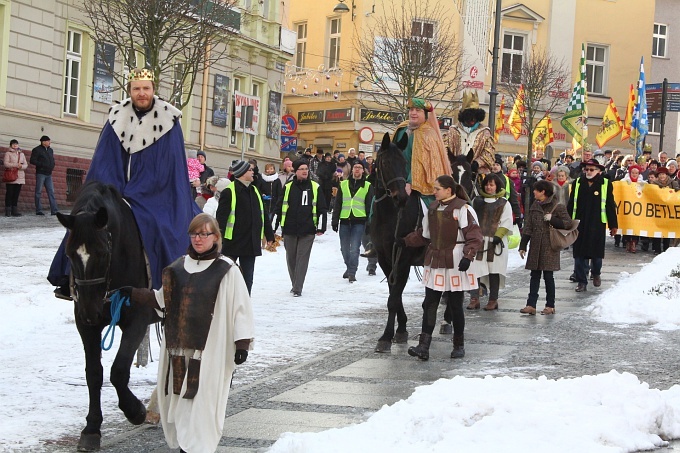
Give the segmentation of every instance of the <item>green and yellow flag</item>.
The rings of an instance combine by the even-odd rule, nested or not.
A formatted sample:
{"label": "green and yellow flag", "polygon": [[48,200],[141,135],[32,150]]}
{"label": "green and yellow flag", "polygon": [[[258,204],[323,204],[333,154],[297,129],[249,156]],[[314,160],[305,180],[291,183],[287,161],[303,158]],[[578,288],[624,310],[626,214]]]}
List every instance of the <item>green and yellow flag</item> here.
{"label": "green and yellow flag", "polygon": [[568,133],[573,136],[575,142],[579,143],[581,146],[586,142],[588,134],[587,121],[587,95],[586,78],[585,55],[585,48],[582,43],[582,49],[580,63],[580,71],[579,78],[575,83],[573,91],[565,113],[560,123]]}

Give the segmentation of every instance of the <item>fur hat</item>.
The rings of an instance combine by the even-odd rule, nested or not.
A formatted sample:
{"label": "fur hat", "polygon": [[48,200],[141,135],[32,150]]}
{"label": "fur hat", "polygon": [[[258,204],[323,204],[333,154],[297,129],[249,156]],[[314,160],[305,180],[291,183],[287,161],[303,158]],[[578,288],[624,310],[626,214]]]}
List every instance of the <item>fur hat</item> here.
{"label": "fur hat", "polygon": [[250,165],[248,162],[244,161],[238,161],[236,164],[232,165],[232,167],[231,171],[234,178],[238,178],[242,176],[250,169]]}
{"label": "fur hat", "polygon": [[671,165],[676,165],[674,166],[678,167],[677,161],[673,159],[669,159],[666,163],[666,168],[667,168]]}

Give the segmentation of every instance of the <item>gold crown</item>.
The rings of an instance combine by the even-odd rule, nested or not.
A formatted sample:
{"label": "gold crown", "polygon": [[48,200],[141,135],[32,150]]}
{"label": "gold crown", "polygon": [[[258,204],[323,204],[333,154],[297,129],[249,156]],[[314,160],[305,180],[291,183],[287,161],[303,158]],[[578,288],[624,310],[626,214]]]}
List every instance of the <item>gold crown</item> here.
{"label": "gold crown", "polygon": [[462,98],[462,105],[461,110],[472,109],[479,109],[480,107],[477,92],[475,91],[464,91]]}
{"label": "gold crown", "polygon": [[131,70],[128,76],[128,82],[135,81],[154,81],[154,75],[152,71],[146,68],[136,68]]}

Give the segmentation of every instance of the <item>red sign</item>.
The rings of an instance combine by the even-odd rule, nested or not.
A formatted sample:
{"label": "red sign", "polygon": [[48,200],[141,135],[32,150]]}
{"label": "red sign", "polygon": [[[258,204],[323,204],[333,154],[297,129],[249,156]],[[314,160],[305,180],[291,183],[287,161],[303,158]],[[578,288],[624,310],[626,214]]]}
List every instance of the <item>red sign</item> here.
{"label": "red sign", "polygon": [[472,66],[469,74],[472,79],[474,79],[477,77],[478,73],[478,69],[476,66]]}
{"label": "red sign", "polygon": [[296,133],[298,124],[295,118],[291,115],[283,115],[281,123],[281,135],[286,136],[291,136]]}
{"label": "red sign", "polygon": [[483,89],[484,85],[484,81],[463,81],[462,83],[464,87],[468,88]]}

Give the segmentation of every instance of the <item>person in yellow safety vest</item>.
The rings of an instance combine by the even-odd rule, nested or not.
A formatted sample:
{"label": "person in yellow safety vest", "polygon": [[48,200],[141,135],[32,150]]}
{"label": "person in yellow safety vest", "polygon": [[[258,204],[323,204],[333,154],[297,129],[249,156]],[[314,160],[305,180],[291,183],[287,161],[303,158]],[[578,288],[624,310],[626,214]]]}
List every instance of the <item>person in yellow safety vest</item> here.
{"label": "person in yellow safety vest", "polygon": [[327,207],[325,198],[320,189],[319,184],[309,179],[309,169],[307,161],[300,159],[293,162],[295,177],[285,184],[276,209],[277,214],[281,220],[280,224],[282,229],[287,265],[292,287],[290,291],[294,297],[301,297],[315,235],[323,235],[326,229],[327,215]]}
{"label": "person in yellow safety vest", "polygon": [[238,161],[231,166],[233,182],[221,192],[216,214],[222,237],[222,254],[229,257],[234,261],[238,260],[249,294],[252,288],[255,262],[256,257],[262,255],[262,248],[274,241],[274,234],[271,224],[266,215],[260,192],[253,182],[254,178],[253,166],[245,161]]}
{"label": "person in yellow safety vest", "polygon": [[609,228],[611,237],[615,235],[618,229],[617,216],[612,184],[609,179],[603,177],[604,166],[594,159],[589,159],[581,163],[583,170],[582,176],[575,180],[567,206],[568,211],[572,218],[581,220],[578,227],[579,235],[573,246],[573,256],[575,260],[574,275],[577,285],[576,292],[585,292],[587,288],[588,268],[590,268],[594,286],[598,288],[601,284],[601,271],[604,255],[606,235],[606,228]]}
{"label": "person in yellow safety vest", "polygon": [[332,221],[332,229],[339,233],[342,254],[346,269],[343,275],[351,283],[355,282],[362,237],[364,233],[374,191],[372,185],[365,179],[365,164],[359,160],[354,161],[350,178],[341,182],[339,192],[335,199]]}

